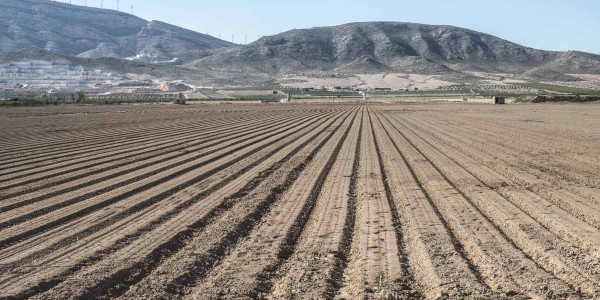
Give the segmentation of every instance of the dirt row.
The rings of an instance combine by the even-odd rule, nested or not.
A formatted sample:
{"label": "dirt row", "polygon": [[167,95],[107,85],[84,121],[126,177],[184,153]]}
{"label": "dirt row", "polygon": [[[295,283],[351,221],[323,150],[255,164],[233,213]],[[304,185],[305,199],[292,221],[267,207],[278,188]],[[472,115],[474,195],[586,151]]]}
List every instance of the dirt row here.
{"label": "dirt row", "polygon": [[[594,299],[600,297],[600,200],[597,159],[600,131],[587,128],[599,122],[600,106],[590,104],[584,111],[577,105],[504,106],[448,104],[325,104],[241,105],[156,105],[0,110],[0,131],[8,132],[0,140],[0,189],[0,299],[430,299]],[[21,140],[11,130],[24,130]]]}

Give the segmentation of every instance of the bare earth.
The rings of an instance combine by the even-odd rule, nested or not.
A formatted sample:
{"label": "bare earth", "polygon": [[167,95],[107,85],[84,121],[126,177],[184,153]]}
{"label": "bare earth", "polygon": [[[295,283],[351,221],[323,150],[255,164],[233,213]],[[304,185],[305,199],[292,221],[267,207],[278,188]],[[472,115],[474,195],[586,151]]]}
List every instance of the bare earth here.
{"label": "bare earth", "polygon": [[393,73],[389,74],[365,74],[346,77],[317,77],[297,76],[289,77],[281,83],[282,85],[297,88],[322,88],[320,87],[330,88],[338,86],[341,87],[351,87],[363,89],[386,88],[390,88],[394,90],[405,89],[413,90],[416,88],[420,90],[432,90],[442,86],[453,85],[455,83],[439,79],[438,76],[432,75],[406,74],[400,73]]}
{"label": "bare earth", "polygon": [[600,105],[547,104],[527,105],[442,104],[305,103],[301,104],[127,105],[0,109],[0,299],[10,299],[536,299],[600,299]]}

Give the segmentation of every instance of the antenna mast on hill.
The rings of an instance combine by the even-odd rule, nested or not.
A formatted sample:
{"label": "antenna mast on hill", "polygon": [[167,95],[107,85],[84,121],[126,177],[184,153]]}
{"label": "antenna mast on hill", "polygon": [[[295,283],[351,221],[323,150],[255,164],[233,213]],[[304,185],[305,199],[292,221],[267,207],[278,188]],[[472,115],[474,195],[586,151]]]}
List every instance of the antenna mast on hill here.
{"label": "antenna mast on hill", "polygon": [[103,8],[103,0],[99,1],[101,2],[101,8]]}
{"label": "antenna mast on hill", "polygon": [[232,43],[234,43],[234,34],[232,34]]}
{"label": "antenna mast on hill", "polygon": [[247,44],[247,33],[245,36],[245,40],[244,44]]}
{"label": "antenna mast on hill", "polygon": [[119,11],[119,0],[117,0],[117,11]]}
{"label": "antenna mast on hill", "polygon": [[131,15],[133,15],[133,9],[134,5],[132,3],[131,8]]}

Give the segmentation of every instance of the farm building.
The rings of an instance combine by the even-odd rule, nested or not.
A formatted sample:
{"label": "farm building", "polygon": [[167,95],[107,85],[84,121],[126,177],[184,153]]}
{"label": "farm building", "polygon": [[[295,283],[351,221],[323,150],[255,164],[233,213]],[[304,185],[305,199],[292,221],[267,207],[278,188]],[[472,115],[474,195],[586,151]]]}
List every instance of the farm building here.
{"label": "farm building", "polygon": [[505,104],[505,97],[500,97],[497,96],[493,97],[493,104]]}
{"label": "farm building", "polygon": [[293,100],[292,99],[291,93],[287,93],[286,96],[286,98],[280,99],[279,103],[289,103]]}
{"label": "farm building", "polygon": [[178,98],[174,99],[173,104],[184,105],[186,104],[186,100],[183,94],[181,93],[179,93]]}

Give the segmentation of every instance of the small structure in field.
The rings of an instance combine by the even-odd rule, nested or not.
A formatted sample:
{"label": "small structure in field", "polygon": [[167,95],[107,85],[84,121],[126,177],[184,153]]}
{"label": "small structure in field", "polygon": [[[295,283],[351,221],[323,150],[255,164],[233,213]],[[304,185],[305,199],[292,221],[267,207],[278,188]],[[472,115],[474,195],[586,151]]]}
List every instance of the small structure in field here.
{"label": "small structure in field", "polygon": [[367,91],[359,91],[359,95],[363,96],[362,97],[363,102],[366,102],[368,100],[368,96],[366,92]]}
{"label": "small structure in field", "polygon": [[282,99],[278,102],[283,103],[289,103],[293,100],[292,99],[291,93],[287,93],[286,96],[287,97]]}
{"label": "small structure in field", "polygon": [[174,99],[173,104],[181,105],[185,105],[186,103],[186,99],[184,97],[183,93],[179,93],[178,98]]}
{"label": "small structure in field", "polygon": [[493,104],[505,104],[505,97],[502,97],[497,96],[493,97]]}

